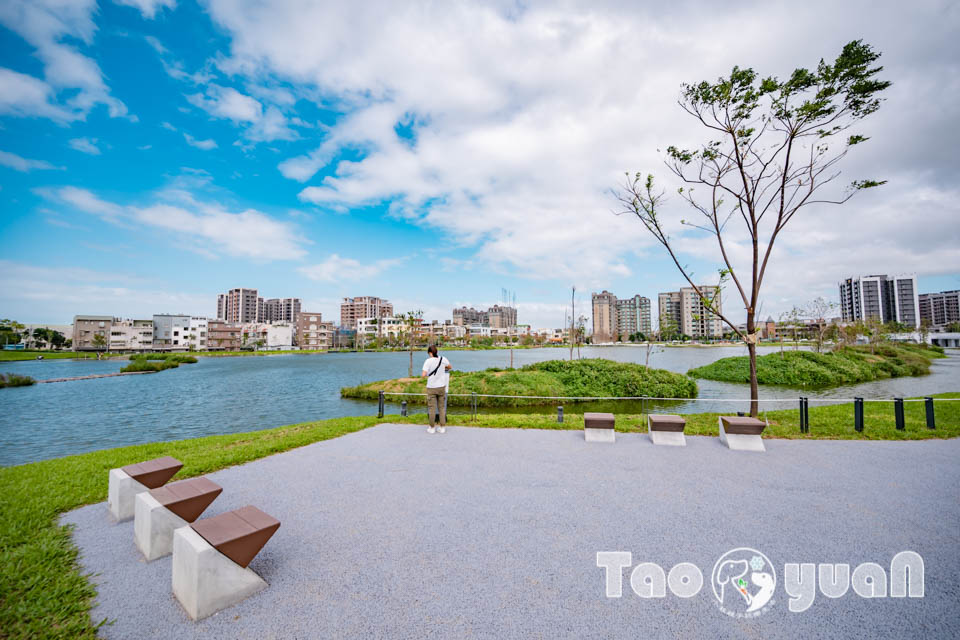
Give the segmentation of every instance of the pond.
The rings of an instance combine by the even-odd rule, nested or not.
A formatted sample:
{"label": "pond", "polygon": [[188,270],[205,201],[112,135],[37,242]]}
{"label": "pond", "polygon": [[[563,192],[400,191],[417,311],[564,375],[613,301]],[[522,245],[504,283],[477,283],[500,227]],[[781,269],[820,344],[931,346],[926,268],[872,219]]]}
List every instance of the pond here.
{"label": "pond", "polygon": [[[383,352],[235,357],[201,357],[198,362],[156,374],[53,383],[0,390],[0,465],[10,465],[118,446],[255,430],[326,418],[376,413],[376,403],[340,398],[340,387],[407,375],[408,354]],[[787,388],[761,388],[761,398],[785,400],[763,405],[766,409],[794,407],[799,394],[812,398],[830,398],[915,396],[960,390],[960,354],[954,350],[949,358],[935,361],[929,376],[891,379],[826,390],[807,391]],[[127,362],[119,360],[95,361],[50,360],[1,363],[0,371],[45,379],[118,372]],[[728,401],[749,398],[748,385],[699,380],[699,400],[659,404],[672,412],[731,411],[748,409],[747,404]],[[669,347],[656,349],[649,356],[649,365],[681,373],[723,357],[745,354],[745,347]],[[443,351],[458,370],[474,370],[510,366],[509,350],[468,351]],[[582,347],[580,356],[644,363],[647,350],[641,346]],[[566,348],[520,349],[513,351],[514,366],[570,356]],[[564,406],[567,413],[596,409],[595,403]],[[637,405],[617,404],[616,411],[640,412]],[[414,370],[418,371],[426,354],[414,353]],[[399,413],[399,404],[391,403],[386,412]],[[540,412],[557,412],[554,405],[536,409]],[[775,351],[777,347],[761,347],[760,353]]]}

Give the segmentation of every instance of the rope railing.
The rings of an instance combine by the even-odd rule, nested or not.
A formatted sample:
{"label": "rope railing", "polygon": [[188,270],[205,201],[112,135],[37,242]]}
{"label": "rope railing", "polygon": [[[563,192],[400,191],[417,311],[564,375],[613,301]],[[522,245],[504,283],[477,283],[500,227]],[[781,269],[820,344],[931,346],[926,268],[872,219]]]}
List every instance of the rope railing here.
{"label": "rope railing", "polygon": [[[708,398],[673,398],[649,396],[559,396],[511,395],[498,394],[448,393],[448,397],[472,397],[561,400],[612,401],[644,401],[649,400],[699,402],[697,401],[751,403],[752,399]],[[854,402],[859,398],[811,398],[815,402],[835,402],[839,403]],[[426,393],[400,392],[393,392],[383,391],[383,395],[398,396],[426,396]],[[767,398],[765,399],[757,399],[756,402],[794,402],[797,398]],[[861,398],[863,402],[894,402],[898,398],[880,399]],[[960,401],[960,398],[934,398],[938,402]],[[903,399],[903,402],[925,402],[925,398],[915,398],[913,399]]]}

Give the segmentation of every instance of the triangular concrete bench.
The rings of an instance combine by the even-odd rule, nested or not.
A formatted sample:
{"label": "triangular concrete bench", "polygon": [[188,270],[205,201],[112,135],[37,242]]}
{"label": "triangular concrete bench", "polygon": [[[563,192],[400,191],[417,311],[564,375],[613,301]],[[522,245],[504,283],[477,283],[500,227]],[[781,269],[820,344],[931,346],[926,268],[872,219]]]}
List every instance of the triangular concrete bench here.
{"label": "triangular concrete bench", "polygon": [[181,461],[169,456],[151,460],[114,469],[109,472],[108,491],[108,505],[110,513],[117,522],[122,522],[133,518],[135,513],[135,497],[140,493],[160,487],[170,480],[184,465]]}
{"label": "triangular concrete bench", "polygon": [[611,443],[615,442],[615,416],[611,413],[589,413],[584,413],[584,433],[586,442],[598,442]]}
{"label": "triangular concrete bench", "polygon": [[766,452],[761,435],[766,426],[765,422],[752,417],[736,416],[718,416],[719,436],[720,440],[732,450],[740,450]]}
{"label": "triangular concrete bench", "polygon": [[648,433],[653,444],[657,445],[680,446],[686,445],[684,432],[685,426],[685,419],[677,415],[663,414],[648,414]]}
{"label": "triangular concrete bench", "polygon": [[196,520],[224,489],[204,476],[174,483],[155,489],[141,493],[136,496],[134,529],[135,543],[149,562],[172,553],[174,531]]}
{"label": "triangular concrete bench", "polygon": [[265,588],[267,583],[247,566],[280,526],[280,521],[252,506],[248,506],[177,529],[174,534],[172,580],[174,594],[192,620],[198,620],[238,603]]}

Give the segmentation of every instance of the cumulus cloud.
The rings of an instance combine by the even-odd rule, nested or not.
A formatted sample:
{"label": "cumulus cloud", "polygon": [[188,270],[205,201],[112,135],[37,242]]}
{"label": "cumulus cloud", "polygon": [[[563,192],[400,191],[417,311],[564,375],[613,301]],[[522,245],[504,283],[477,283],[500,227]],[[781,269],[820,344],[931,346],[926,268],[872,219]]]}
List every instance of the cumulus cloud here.
{"label": "cumulus cloud", "polygon": [[68,145],[75,150],[92,155],[101,155],[101,150],[96,145],[97,139],[85,138],[76,138],[68,141]]}
{"label": "cumulus cloud", "polygon": [[275,106],[264,107],[259,101],[230,87],[226,87],[215,84],[209,84],[204,94],[191,94],[186,96],[190,103],[215,117],[230,120],[235,124],[245,126],[245,136],[254,141],[291,140],[298,136],[290,127],[286,116]]}
{"label": "cumulus cloud", "polygon": [[45,117],[60,122],[67,122],[77,119],[79,115],[68,109],[54,103],[54,91],[47,83],[34,77],[5,68],[0,68],[0,114],[24,117]]}
{"label": "cumulus cloud", "polygon": [[190,145],[203,150],[211,150],[218,147],[217,143],[211,139],[198,140],[189,134],[184,133],[184,137],[187,143]]}
{"label": "cumulus cloud", "polygon": [[28,172],[34,170],[40,170],[63,169],[63,167],[57,167],[48,162],[41,160],[28,159],[9,152],[0,151],[0,165],[5,166],[20,172]]}
{"label": "cumulus cloud", "polygon": [[185,243],[187,248],[211,256],[222,254],[264,261],[299,259],[306,254],[303,237],[291,223],[279,221],[264,213],[253,209],[231,211],[218,204],[198,200],[182,189],[173,189],[156,194],[154,201],[143,205],[124,205],[105,200],[88,190],[70,186],[37,190],[41,196],[68,204],[81,211],[98,216],[108,222],[132,228],[147,228],[167,232]]}
{"label": "cumulus cloud", "polygon": [[[59,0],[8,0],[0,4],[0,23],[17,34],[36,49],[36,56],[44,63],[44,81],[34,78],[36,82],[30,87],[22,79],[10,76],[0,77],[0,88],[15,82],[20,102],[28,97],[40,108],[36,111],[12,110],[15,114],[48,117],[58,120],[82,119],[96,105],[106,105],[110,117],[129,117],[126,105],[111,95],[99,67],[94,60],[80,53],[75,46],[67,43],[68,39],[77,39],[88,45],[92,43],[96,29],[92,17],[96,7],[95,0],[79,0],[75,2],[63,2]],[[71,89],[64,103],[59,105],[54,100],[54,93]],[[0,106],[6,99],[0,98]]]}
{"label": "cumulus cloud", "polygon": [[342,257],[335,253],[320,263],[299,268],[298,271],[307,277],[313,280],[329,282],[340,282],[370,279],[404,262],[404,258],[394,259],[382,259],[374,261],[362,261],[351,258]]}
{"label": "cumulus cloud", "polygon": [[114,0],[115,4],[132,7],[138,9],[145,18],[152,19],[156,16],[158,10],[163,8],[174,9],[176,6],[176,0]]}
{"label": "cumulus cloud", "polygon": [[[806,5],[800,12],[740,1],[712,12],[688,3],[673,4],[669,13],[621,3],[458,3],[430,6],[383,2],[370,6],[210,0],[211,15],[232,37],[230,57],[221,66],[252,79],[274,77],[298,87],[314,87],[317,101],[345,112],[312,150],[279,163],[282,175],[305,184],[299,198],[324,207],[353,207],[389,201],[391,215],[445,231],[456,242],[477,247],[477,258],[523,275],[600,284],[616,277],[643,277],[650,263],[668,260],[635,219],[611,215],[617,206],[609,192],[628,170],[656,172],[669,193],[677,185],[666,178],[659,149],[706,140],[709,136],[675,104],[681,83],[717,78],[736,65],[756,67],[761,74],[787,75],[796,66],[814,67],[821,57],[832,58],[847,41],[861,37],[884,52],[885,76],[895,81],[886,103],[864,131],[875,138],[847,162],[845,179],[879,176],[890,180],[881,197],[863,196],[840,208],[819,207],[797,222],[775,251],[769,283],[771,297],[788,288],[798,293],[833,286],[837,278],[869,261],[875,269],[937,271],[928,258],[956,246],[956,209],[937,205],[953,198],[948,176],[957,174],[952,152],[960,86],[940,80],[957,75],[957,60],[941,53],[951,49],[960,15],[936,1],[913,7],[907,29],[899,9],[862,2]],[[851,237],[869,243],[880,228],[874,224],[894,202],[901,212],[882,227],[898,250],[870,260],[850,250]],[[687,259],[717,263],[716,252],[695,233],[676,229]],[[664,213],[674,218],[691,217],[679,198],[670,199]],[[915,218],[946,232],[905,243],[919,234]],[[745,36],[733,40],[716,36],[731,31]]]}

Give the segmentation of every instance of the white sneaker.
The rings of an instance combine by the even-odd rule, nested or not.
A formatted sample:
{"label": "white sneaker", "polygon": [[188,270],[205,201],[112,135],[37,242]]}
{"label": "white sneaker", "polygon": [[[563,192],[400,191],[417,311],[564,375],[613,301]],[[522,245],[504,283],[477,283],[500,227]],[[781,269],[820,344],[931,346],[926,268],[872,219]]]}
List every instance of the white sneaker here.
{"label": "white sneaker", "polygon": [[430,434],[434,434],[435,432],[435,431],[434,427],[430,427],[427,429],[427,433]]}
{"label": "white sneaker", "polygon": [[438,428],[438,432],[442,434],[445,433],[445,427],[443,426],[441,426]]}

